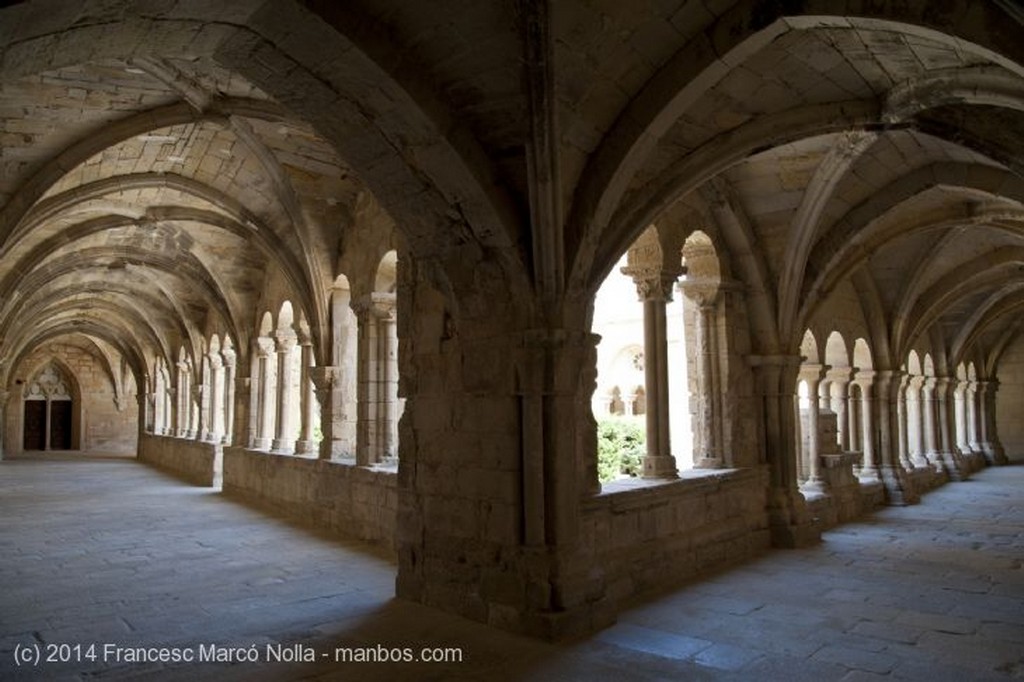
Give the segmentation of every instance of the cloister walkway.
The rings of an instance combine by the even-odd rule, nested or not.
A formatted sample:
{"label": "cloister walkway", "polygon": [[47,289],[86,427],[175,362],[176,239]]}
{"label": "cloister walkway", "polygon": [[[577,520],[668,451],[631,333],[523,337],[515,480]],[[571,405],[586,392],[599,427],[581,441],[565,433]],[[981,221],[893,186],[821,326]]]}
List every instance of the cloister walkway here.
{"label": "cloister walkway", "polygon": [[[918,506],[887,509],[827,533],[821,546],[776,552],[662,595],[621,614],[618,624],[584,641],[555,645],[517,637],[391,597],[396,568],[373,548],[324,536],[240,505],[212,491],[188,487],[131,459],[95,454],[68,454],[0,461],[0,679],[289,680],[293,679],[428,680],[873,680],[1001,680],[1024,677],[1024,467],[1020,464],[982,471],[969,482],[951,484],[929,494]],[[372,656],[407,647],[418,657],[422,647],[462,649],[461,663],[349,663],[334,661],[337,648]],[[142,656],[254,651],[261,663],[117,662],[143,647]],[[16,666],[15,652],[30,658],[38,651],[75,661]],[[316,662],[268,662],[268,644],[283,656],[315,656]]]}

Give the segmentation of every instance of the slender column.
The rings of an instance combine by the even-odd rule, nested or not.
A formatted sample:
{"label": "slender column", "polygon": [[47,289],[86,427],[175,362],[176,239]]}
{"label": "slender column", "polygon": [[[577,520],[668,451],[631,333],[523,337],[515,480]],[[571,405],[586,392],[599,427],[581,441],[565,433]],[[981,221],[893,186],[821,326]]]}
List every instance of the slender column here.
{"label": "slender column", "polygon": [[918,376],[911,376],[907,386],[908,440],[911,460],[915,468],[926,468],[930,466],[928,459],[925,455],[926,451],[924,432],[924,408],[923,391],[924,377]]}
{"label": "slender column", "polygon": [[849,414],[848,413],[849,387],[851,372],[850,368],[836,368],[828,371],[829,387],[829,401],[828,406],[837,416],[838,445],[841,451],[848,451],[852,450],[850,442]]}
{"label": "slender column", "polygon": [[922,389],[922,403],[924,447],[924,455],[931,467],[940,473],[944,471],[942,460],[939,450],[939,439],[937,419],[937,408],[935,396],[936,379],[926,376]]}
{"label": "slender column", "polygon": [[899,383],[897,397],[898,454],[900,465],[907,471],[913,470],[914,466],[910,459],[909,444],[907,390],[910,384],[910,376],[904,374]]}
{"label": "slender column", "polygon": [[700,414],[699,419],[701,434],[701,449],[695,463],[695,468],[722,468],[722,456],[716,436],[716,396],[714,376],[714,346],[713,339],[716,307],[713,296],[695,295],[698,302],[696,340],[700,356],[700,362],[698,376]]}
{"label": "slender column", "polygon": [[965,480],[968,475],[967,467],[960,457],[959,452],[955,445],[954,422],[954,412],[953,408],[954,398],[954,387],[950,377],[945,376],[936,378],[936,400],[940,446],[940,456],[946,470],[952,480]]}
{"label": "slender column", "polygon": [[333,459],[334,454],[332,444],[334,440],[334,431],[336,422],[333,414],[336,404],[331,398],[335,390],[335,385],[341,380],[341,371],[338,367],[330,366],[326,367],[311,367],[309,371],[311,380],[320,406],[321,427],[323,439],[320,444],[318,459],[329,460]]}
{"label": "slender column", "polygon": [[979,407],[980,401],[980,388],[979,384],[976,380],[969,383],[969,398],[967,406],[967,414],[969,434],[969,441],[972,452],[977,453],[983,453],[982,442],[981,412]]}
{"label": "slender column", "polygon": [[243,444],[248,444],[248,440],[234,440],[235,426],[236,377],[236,355],[232,349],[221,351],[224,361],[224,434],[220,442],[227,444],[232,443]]}
{"label": "slender column", "polygon": [[982,428],[982,449],[989,464],[1004,465],[1009,462],[998,436],[996,418],[995,401],[999,383],[995,379],[985,381],[979,381],[980,395],[979,405],[980,417],[979,422]]}
{"label": "slender column", "polygon": [[233,445],[240,447],[255,448],[257,439],[256,420],[259,416],[251,414],[253,409],[258,409],[258,405],[254,405],[252,393],[253,386],[251,377],[242,375],[243,367],[239,372],[236,365],[236,372],[234,390],[233,428],[231,440]]}
{"label": "slender column", "polygon": [[278,366],[277,377],[277,405],[276,434],[272,444],[272,450],[283,452],[294,452],[295,446],[295,437],[293,416],[295,393],[293,389],[295,382],[292,357],[297,344],[297,337],[293,334],[283,334],[276,338],[276,350]]}
{"label": "slender column", "polygon": [[801,486],[801,490],[812,493],[824,493],[826,488],[820,472],[820,457],[821,449],[819,423],[819,418],[821,409],[819,387],[828,367],[816,364],[806,364],[801,367],[800,379],[806,383],[808,391],[807,430],[806,472],[807,476],[806,480]]}
{"label": "slender column", "polygon": [[958,381],[954,391],[955,435],[956,448],[962,456],[970,455],[969,434],[968,436],[966,403],[967,395],[967,383],[963,381]]}
{"label": "slender column", "polygon": [[378,353],[379,399],[380,403],[378,433],[381,437],[380,459],[395,458],[398,454],[398,372],[396,310],[395,299],[393,298],[382,306],[377,320],[379,349]]}
{"label": "slender column", "polygon": [[187,436],[187,438],[201,440],[207,427],[205,420],[206,411],[201,407],[208,399],[206,395],[206,387],[200,383],[191,383],[191,390],[190,404],[191,413],[190,426]]}
{"label": "slender column", "polygon": [[225,432],[224,421],[224,399],[225,401],[223,360],[220,353],[212,353],[209,358],[210,380],[210,425],[206,440],[219,443]]}
{"label": "slender column", "polygon": [[895,409],[902,377],[899,372],[888,370],[875,372],[874,389],[878,418],[878,474],[885,488],[886,500],[890,505],[903,505],[915,503],[920,499],[900,462],[898,452],[898,415]]}
{"label": "slender column", "polygon": [[180,437],[185,437],[188,430],[188,422],[190,414],[187,403],[190,393],[185,363],[177,363],[177,380],[176,409],[173,435]]}
{"label": "slender column", "polygon": [[646,411],[646,443],[647,453],[643,462],[643,478],[674,478],[678,476],[676,462],[670,451],[667,341],[666,330],[666,303],[671,300],[672,289],[676,276],[663,270],[659,267],[632,266],[623,268],[622,273],[632,277],[637,288],[638,295],[644,306],[644,359]]}
{"label": "slender column", "polygon": [[352,306],[356,314],[358,327],[357,364],[357,415],[356,464],[362,466],[367,466],[378,462],[377,435],[376,431],[378,399],[377,392],[378,384],[374,381],[378,347],[376,341],[377,327],[371,299],[365,299]]}
{"label": "slender column", "polygon": [[312,339],[307,335],[303,335],[300,341],[301,354],[300,375],[300,437],[296,444],[296,454],[303,454],[313,453],[315,448],[313,428],[315,419],[316,398],[310,374],[314,361],[312,349]]}
{"label": "slender column", "polygon": [[880,480],[879,476],[875,450],[875,431],[873,403],[873,384],[875,377],[875,372],[868,370],[857,371],[856,379],[861,389],[861,442],[863,454],[862,465],[859,474],[859,479],[863,482],[872,482]]}
{"label": "slender column", "polygon": [[[857,398],[848,387],[848,397],[847,401],[848,411],[848,430],[849,450],[853,452],[857,452],[861,451],[862,430],[861,425],[862,396]],[[851,386],[856,385],[859,390],[860,384],[851,380]]]}
{"label": "slender column", "polygon": [[165,394],[165,412],[166,424],[165,435],[171,436],[175,436],[178,422],[178,407],[179,401],[177,398],[177,391],[176,387],[172,386],[166,389]]}
{"label": "slender column", "polygon": [[260,337],[257,342],[257,380],[258,384],[256,436],[253,443],[254,449],[263,450],[270,449],[272,438],[272,430],[274,409],[275,405],[270,366],[271,356],[274,351],[274,340],[268,337]]}

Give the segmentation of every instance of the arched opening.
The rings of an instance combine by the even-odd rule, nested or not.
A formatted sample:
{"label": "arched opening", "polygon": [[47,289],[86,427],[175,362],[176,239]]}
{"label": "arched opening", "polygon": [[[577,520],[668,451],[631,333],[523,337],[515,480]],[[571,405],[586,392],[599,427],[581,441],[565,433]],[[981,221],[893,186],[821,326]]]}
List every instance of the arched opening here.
{"label": "arched opening", "polygon": [[374,292],[356,308],[359,324],[357,401],[358,405],[357,436],[357,463],[363,465],[394,462],[398,454],[398,424],[404,409],[404,400],[399,397],[397,318],[397,277],[399,264],[396,250],[386,252],[379,262],[374,281]]}
{"label": "arched opening", "polygon": [[28,451],[75,450],[80,449],[80,400],[73,374],[55,359],[51,359],[36,372],[23,388],[23,450]]}

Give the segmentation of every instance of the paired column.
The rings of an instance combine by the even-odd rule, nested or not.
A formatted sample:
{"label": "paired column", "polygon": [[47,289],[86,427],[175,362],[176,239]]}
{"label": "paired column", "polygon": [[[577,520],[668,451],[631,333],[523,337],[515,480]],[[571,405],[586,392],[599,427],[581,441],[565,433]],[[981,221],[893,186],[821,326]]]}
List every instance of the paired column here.
{"label": "paired column", "polygon": [[853,450],[850,441],[850,420],[848,407],[849,401],[849,388],[852,372],[849,367],[829,369],[826,375],[828,382],[828,406],[837,416],[837,433],[840,450],[845,452]]}
{"label": "paired column", "polygon": [[272,441],[275,403],[273,389],[271,363],[274,358],[275,345],[274,340],[268,337],[260,337],[257,341],[257,349],[256,375],[258,393],[256,399],[256,432],[252,444],[252,448],[260,450],[270,450]]}
{"label": "paired column", "polygon": [[873,390],[875,377],[875,372],[871,370],[860,370],[855,374],[855,379],[861,390],[861,403],[860,407],[861,419],[860,442],[863,454],[861,467],[858,476],[861,482],[874,482],[879,481],[878,463],[876,458]]}
{"label": "paired column", "polygon": [[678,476],[675,458],[671,454],[669,422],[668,366],[666,323],[666,304],[670,301],[676,276],[657,267],[634,266],[621,269],[623,273],[633,278],[639,297],[644,307],[644,361],[646,409],[646,445],[647,453],[643,461],[643,478],[674,478]]}
{"label": "paired column", "polygon": [[981,427],[981,448],[989,464],[1003,465],[1009,463],[1004,449],[998,437],[996,421],[995,399],[998,388],[998,381],[994,380],[978,381],[979,391],[979,406],[980,416],[979,423]]}
{"label": "paired column", "polygon": [[295,448],[295,432],[293,416],[295,411],[295,392],[293,388],[296,382],[293,359],[293,354],[297,344],[297,337],[292,333],[285,333],[277,335],[275,348],[277,359],[277,397],[276,430],[275,437],[272,443],[272,449],[281,452],[293,452]]}
{"label": "paired column", "polygon": [[222,444],[239,443],[248,444],[248,440],[237,440],[233,439],[235,428],[236,373],[236,353],[232,350],[222,350],[222,354],[224,362],[224,402],[225,406],[224,415],[223,435],[221,440]]}
{"label": "paired column", "polygon": [[825,492],[825,485],[820,472],[821,467],[820,456],[821,449],[819,421],[820,409],[819,387],[826,371],[826,366],[816,364],[802,365],[799,378],[806,384],[808,393],[807,430],[807,445],[805,455],[805,467],[806,479],[800,489],[806,492],[821,493]]}
{"label": "paired column", "polygon": [[206,440],[219,443],[225,432],[224,417],[225,396],[224,385],[224,372],[223,359],[219,352],[210,353],[209,361],[210,375],[210,409],[209,430]]}
{"label": "paired column", "polygon": [[903,505],[917,502],[919,498],[899,459],[899,437],[898,414],[896,409],[902,377],[901,373],[890,370],[883,370],[875,373],[874,384],[878,417],[878,474],[885,488],[887,503],[894,505]]}
{"label": "paired column", "polygon": [[359,324],[357,362],[357,430],[356,459],[358,465],[372,465],[397,454],[397,342],[395,325],[396,309],[396,295],[386,293],[374,293],[354,306]]}
{"label": "paired column", "polygon": [[312,339],[307,335],[303,335],[300,339],[300,347],[301,351],[299,384],[300,390],[300,435],[295,448],[296,454],[309,454],[315,451],[314,436],[313,432],[317,402],[311,377],[311,373],[314,363],[314,357],[312,347]]}

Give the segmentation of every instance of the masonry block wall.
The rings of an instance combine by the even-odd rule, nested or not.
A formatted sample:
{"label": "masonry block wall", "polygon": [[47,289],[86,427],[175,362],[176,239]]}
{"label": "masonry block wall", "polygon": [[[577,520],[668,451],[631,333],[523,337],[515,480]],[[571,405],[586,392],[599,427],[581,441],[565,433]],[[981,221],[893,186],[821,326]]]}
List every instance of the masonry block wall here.
{"label": "masonry block wall", "polygon": [[1004,447],[1009,456],[1024,456],[1024,339],[1019,339],[1006,350],[1000,362],[998,397],[996,405],[996,418],[998,431]]}
{"label": "masonry block wall", "polygon": [[[115,383],[124,381],[119,368],[105,360],[95,345],[85,347],[73,344],[49,342],[34,350],[25,357],[15,372],[15,387],[23,389],[32,379],[34,374],[54,358],[59,358],[58,366],[73,389],[74,431],[72,438],[73,449],[117,453],[134,453],[136,449],[139,417],[134,382],[128,379],[128,388],[115,389]],[[5,412],[6,426],[3,431],[5,439],[5,452],[15,454],[23,450],[24,391],[10,391]]]}

